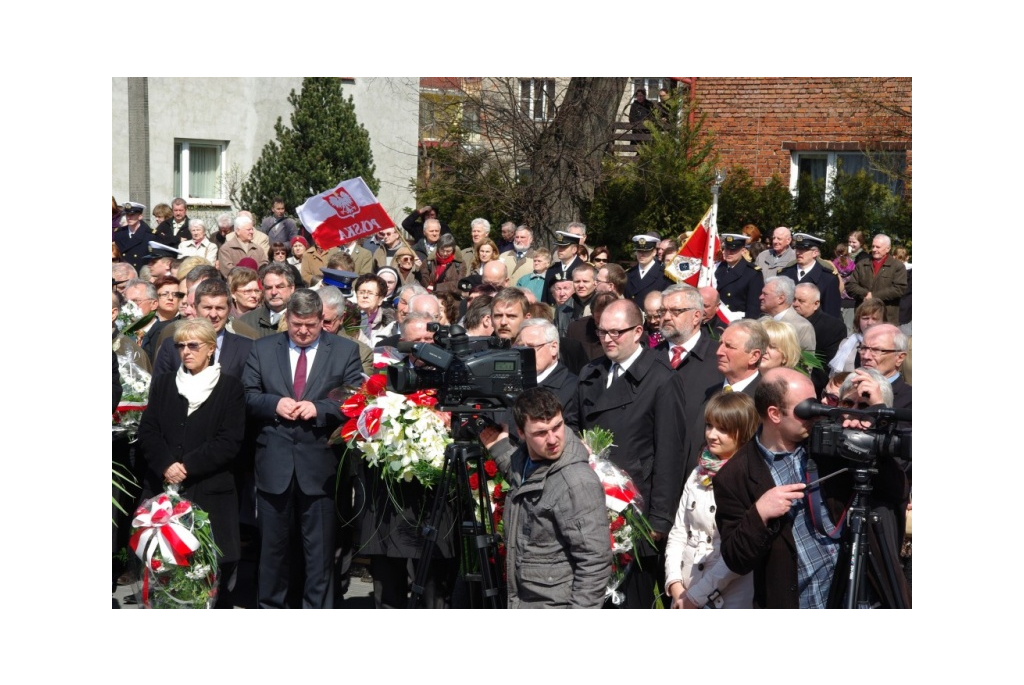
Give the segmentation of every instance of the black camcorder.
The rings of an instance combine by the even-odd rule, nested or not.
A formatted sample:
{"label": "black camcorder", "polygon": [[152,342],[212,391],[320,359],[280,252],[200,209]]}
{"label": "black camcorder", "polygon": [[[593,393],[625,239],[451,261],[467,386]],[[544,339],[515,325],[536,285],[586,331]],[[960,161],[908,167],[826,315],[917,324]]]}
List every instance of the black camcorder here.
{"label": "black camcorder", "polygon": [[[809,453],[814,456],[838,456],[853,462],[868,464],[879,458],[888,458],[911,462],[912,442],[911,428],[900,428],[898,422],[911,422],[911,410],[895,410],[884,407],[861,409],[827,407],[811,400],[803,400],[793,410],[798,418],[828,417],[829,421],[818,421],[812,428],[809,440]],[[870,419],[872,427],[864,429],[843,428],[842,423],[845,418],[855,418]]]}
{"label": "black camcorder", "polygon": [[393,365],[387,368],[387,389],[393,392],[405,394],[428,389],[436,389],[439,408],[445,411],[477,413],[504,409],[512,406],[516,398],[523,390],[536,386],[536,369],[535,354],[533,348],[509,348],[507,342],[497,338],[469,337],[462,326],[455,324],[445,328],[433,322],[427,327],[434,332],[434,343],[399,343],[399,351],[412,353],[424,366]]}

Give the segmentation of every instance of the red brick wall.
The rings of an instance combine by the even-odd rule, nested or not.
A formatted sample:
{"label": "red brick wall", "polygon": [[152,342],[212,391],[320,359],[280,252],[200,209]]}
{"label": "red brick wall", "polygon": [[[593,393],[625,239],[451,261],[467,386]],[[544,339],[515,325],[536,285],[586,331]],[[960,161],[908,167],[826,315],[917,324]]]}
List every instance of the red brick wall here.
{"label": "red brick wall", "polygon": [[718,150],[726,167],[738,164],[745,166],[757,184],[764,183],[776,172],[788,183],[790,168],[790,150],[783,148],[816,149],[820,143],[848,143],[838,149],[878,148],[880,143],[890,143],[908,151],[908,170],[910,163],[911,121],[909,116],[900,116],[885,110],[891,105],[911,112],[912,78],[696,78],[693,94],[698,112],[707,114],[707,127],[715,132]]}

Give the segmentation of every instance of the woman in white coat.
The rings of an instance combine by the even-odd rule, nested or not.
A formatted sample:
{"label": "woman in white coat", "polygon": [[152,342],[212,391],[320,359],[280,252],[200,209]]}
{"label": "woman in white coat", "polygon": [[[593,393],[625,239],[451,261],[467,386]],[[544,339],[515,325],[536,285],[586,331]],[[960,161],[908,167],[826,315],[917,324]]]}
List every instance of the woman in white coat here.
{"label": "woman in white coat", "polygon": [[753,599],[752,575],[738,576],[727,567],[720,554],[721,540],[715,522],[714,478],[720,468],[744,444],[754,437],[759,423],[753,400],[744,393],[720,393],[709,400],[705,410],[705,446],[698,465],[686,481],[674,524],[668,536],[665,557],[667,590],[672,599],[671,608],[700,608],[708,605],[718,608],[751,608]]}

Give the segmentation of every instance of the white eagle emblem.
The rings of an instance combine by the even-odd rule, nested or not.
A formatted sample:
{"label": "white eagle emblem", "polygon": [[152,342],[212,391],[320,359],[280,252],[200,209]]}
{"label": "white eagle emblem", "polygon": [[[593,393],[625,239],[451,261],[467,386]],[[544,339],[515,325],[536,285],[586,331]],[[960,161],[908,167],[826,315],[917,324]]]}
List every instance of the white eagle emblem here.
{"label": "white eagle emblem", "polygon": [[324,198],[341,218],[350,218],[358,214],[360,210],[359,205],[344,188],[338,188],[329,195]]}

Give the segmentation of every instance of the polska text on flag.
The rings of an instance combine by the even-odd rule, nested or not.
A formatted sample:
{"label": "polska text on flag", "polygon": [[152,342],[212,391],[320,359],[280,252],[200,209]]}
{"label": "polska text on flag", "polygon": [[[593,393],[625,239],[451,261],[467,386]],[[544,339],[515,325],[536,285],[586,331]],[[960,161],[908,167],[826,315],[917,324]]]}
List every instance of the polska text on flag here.
{"label": "polska text on flag", "polygon": [[395,225],[361,177],[344,181],[335,188],[307,199],[304,204],[296,208],[296,212],[303,225],[312,235],[314,241],[321,249],[325,250],[360,239]]}

